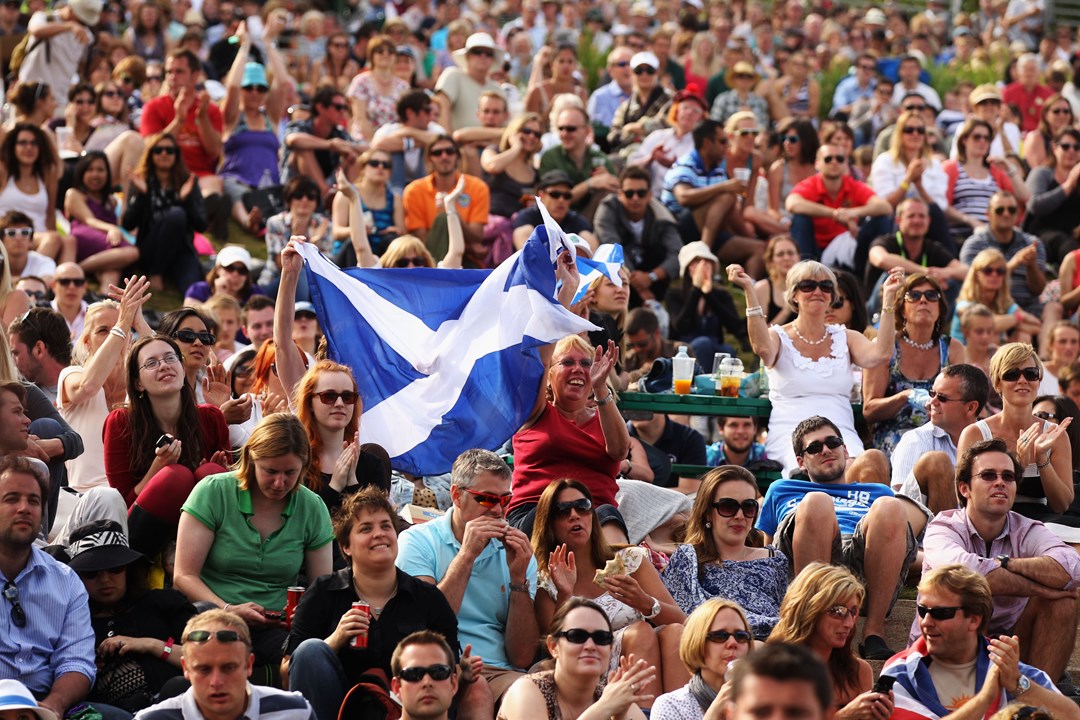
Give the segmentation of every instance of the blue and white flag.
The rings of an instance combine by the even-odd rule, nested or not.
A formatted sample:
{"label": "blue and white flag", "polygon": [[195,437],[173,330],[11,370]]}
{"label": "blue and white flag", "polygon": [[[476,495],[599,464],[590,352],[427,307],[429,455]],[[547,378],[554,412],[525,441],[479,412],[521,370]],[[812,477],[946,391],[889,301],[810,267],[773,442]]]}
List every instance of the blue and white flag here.
{"label": "blue and white flag", "polygon": [[377,443],[386,449],[395,469],[418,475],[446,473],[459,454],[469,448],[497,449],[522,425],[535,405],[544,376],[538,348],[570,334],[597,329],[593,324],[567,311],[554,300],[555,275],[551,258],[560,250],[558,239],[549,247],[547,229],[538,226],[524,247],[494,270],[398,269],[339,269],[308,243],[299,245],[321,327],[327,338],[330,357],[353,368],[364,404],[360,441]]}
{"label": "blue and white flag", "polygon": [[624,260],[624,253],[622,245],[614,244],[605,244],[600,246],[592,259],[577,256],[576,261],[580,278],[579,286],[572,301],[574,305],[582,299],[594,283],[604,278],[611,280],[617,286],[622,286],[622,279],[620,273]]}

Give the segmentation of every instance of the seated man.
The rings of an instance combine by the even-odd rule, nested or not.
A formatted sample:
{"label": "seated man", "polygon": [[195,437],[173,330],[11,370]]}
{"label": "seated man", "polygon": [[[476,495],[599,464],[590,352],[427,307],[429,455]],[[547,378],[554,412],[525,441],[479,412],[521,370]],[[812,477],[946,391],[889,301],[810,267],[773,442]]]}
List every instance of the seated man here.
{"label": "seated man", "polygon": [[432,119],[436,110],[430,97],[424,90],[414,90],[404,94],[398,101],[396,106],[399,122],[384,124],[377,129],[372,139],[372,149],[390,153],[393,165],[390,184],[393,190],[401,192],[408,183],[425,176],[424,151],[438,136],[446,134],[446,130]]}
{"label": "seated man", "polygon": [[699,123],[692,131],[694,150],[678,159],[665,175],[661,200],[677,220],[679,231],[684,243],[700,240],[706,243],[722,263],[738,263],[744,265],[748,274],[755,278],[764,277],[763,243],[752,238],[738,237],[735,232],[743,227],[741,207],[738,201],[747,190],[747,182],[739,179],[728,179],[724,163],[729,141],[722,125],[714,120],[706,119]]}
{"label": "seated man", "polygon": [[1013,701],[1043,708],[1054,718],[1078,718],[1080,714],[1075,703],[1060,693],[1044,671],[1019,661],[1019,641],[1016,636],[991,634],[988,629],[993,600],[989,583],[980,574],[961,565],[947,564],[924,574],[918,588],[917,611],[918,640],[887,662],[880,676],[897,678],[893,690],[898,714],[910,719],[981,718]]}
{"label": "seated man", "polygon": [[480,154],[488,145],[498,145],[505,129],[509,116],[507,98],[500,92],[488,90],[481,94],[476,116],[480,123],[478,126],[462,127],[455,130],[451,136],[459,145],[462,152],[462,171],[470,175],[481,176],[483,172],[480,162]]}
{"label": "seated man", "polygon": [[[646,373],[654,360],[662,357],[671,358],[677,354],[679,344],[663,338],[658,317],[652,310],[646,307],[638,307],[628,313],[625,326],[625,333],[627,352],[623,365],[623,370],[634,375],[633,380]],[[688,347],[688,351],[692,357],[694,352]]]}
{"label": "seated man", "polygon": [[[795,185],[785,202],[786,210],[792,214],[791,234],[804,259],[819,259],[827,265],[852,268],[857,277],[862,275],[866,262],[866,254],[871,240],[888,232],[893,207],[886,200],[876,195],[868,185],[853,178],[848,171],[848,158],[842,149],[832,145],[823,145],[818,150],[815,166],[818,172]],[[867,217],[871,217],[860,229],[860,224]]]}
{"label": "seated man", "polygon": [[533,607],[537,567],[527,535],[506,523],[504,509],[510,498],[511,469],[493,452],[473,448],[457,457],[451,471],[451,496],[453,504],[443,517],[405,530],[399,538],[398,567],[409,575],[438,586],[458,616],[459,642],[472,645],[473,653],[484,659],[482,673],[496,701],[534,660],[540,633]]}
{"label": "seated man", "polygon": [[614,167],[607,156],[591,145],[589,131],[590,118],[583,109],[570,107],[560,111],[554,129],[558,133],[559,144],[549,148],[541,155],[539,169],[541,175],[553,170],[562,170],[572,180],[572,208],[589,219],[593,217],[599,203],[607,194],[618,191],[618,180],[614,173]]}
{"label": "seated man", "polygon": [[344,94],[331,86],[323,86],[316,91],[311,100],[312,115],[309,119],[290,122],[284,130],[284,144],[280,181],[283,185],[296,175],[303,175],[314,181],[319,187],[321,196],[329,202],[328,195],[330,189],[336,186],[334,177],[338,166],[342,164],[351,180],[354,162],[361,152],[360,148],[343,128],[347,125],[348,102]]}
{"label": "seated man", "polygon": [[51,308],[59,313],[67,323],[71,341],[76,340],[83,331],[86,311],[88,304],[85,299],[87,292],[87,283],[85,271],[78,264],[71,262],[65,262],[57,266],[52,282],[53,299],[50,304]]}
{"label": "seated man", "polygon": [[842,564],[866,579],[864,639],[858,650],[867,659],[886,659],[894,654],[884,641],[885,618],[903,586],[907,571],[917,553],[918,541],[927,521],[926,513],[906,498],[896,498],[889,487],[879,482],[887,477],[887,459],[878,451],[865,451],[851,466],[839,429],[827,418],[815,416],[801,422],[793,432],[793,446],[799,467],[806,471],[809,481],[780,479],[769,485],[756,523],[771,544],[775,536],[778,546],[791,561],[793,575],[814,561]]}
{"label": "seated man", "polygon": [[392,677],[391,688],[401,701],[401,720],[448,720],[450,708],[460,682],[451,648],[442,636],[432,631],[423,630],[412,633],[401,640],[395,649],[391,661]]}
{"label": "seated man", "polygon": [[756,441],[758,430],[756,418],[730,416],[718,418],[718,428],[720,432],[720,440],[707,447],[708,460],[707,464],[711,466],[734,465],[745,467],[754,462],[767,459],[764,445]]}
{"label": "seated man", "polygon": [[[539,180],[537,197],[541,200],[553,219],[560,225],[564,232],[577,234],[588,242],[592,251],[596,250],[599,244],[591,224],[581,215],[571,210],[572,182],[568,175],[560,170],[553,170],[543,174]],[[535,227],[544,223],[539,209],[534,205],[517,213],[512,217],[514,250],[519,250],[524,246]]]}
{"label": "seated man", "polygon": [[929,523],[924,543],[923,576],[938,566],[959,563],[985,576],[993,595],[993,610],[986,623],[990,633],[1020,636],[1019,659],[1046,671],[1053,678],[1060,678],[1068,663],[1076,634],[1077,588],[1080,584],[1080,556],[1042,524],[1012,511],[1022,469],[1001,439],[993,439],[973,444],[961,458],[956,471],[956,488],[961,508],[942,512]]}
{"label": "seated man", "polygon": [[631,292],[630,307],[637,307],[645,300],[653,299],[662,301],[670,282],[679,272],[679,252],[683,245],[674,217],[659,201],[651,196],[649,171],[636,166],[627,166],[619,176],[620,192],[608,196],[601,202],[594,219],[597,238],[601,244],[615,243],[623,245]]}
{"label": "seated man", "polygon": [[138,716],[144,720],[196,720],[218,718],[244,718],[252,720],[317,720],[308,702],[302,695],[267,686],[253,685],[248,681],[254,665],[250,631],[245,621],[235,614],[226,610],[214,609],[194,616],[184,629],[181,665],[191,686],[182,694],[163,701],[140,712]]}
{"label": "seated man", "polygon": [[30,249],[34,234],[33,221],[25,214],[15,209],[0,217],[0,241],[2,241],[7,259],[8,269],[13,280],[25,276],[35,276],[41,278],[47,282],[51,281],[56,271],[57,263],[47,256]]}
{"label": "seated man", "polygon": [[[627,425],[630,436],[639,440],[667,456],[672,464],[706,465],[706,449],[704,439],[698,431],[684,424],[672,420],[663,412],[646,413],[652,416],[629,420]],[[695,492],[701,482],[691,479],[682,480],[669,474],[663,483],[659,477],[653,483],[659,486],[676,488],[687,493]],[[650,465],[653,459],[650,453]]]}
{"label": "seated man", "polygon": [[32,308],[27,314],[13,321],[8,330],[8,339],[13,360],[22,377],[40,388],[55,404],[60,371],[71,364],[72,350],[71,334],[64,319],[58,312],[44,308]]}
{"label": "seated man", "polygon": [[929,508],[934,514],[957,507],[957,501],[954,480],[957,449],[960,433],[978,418],[986,404],[989,392],[989,383],[985,374],[977,367],[967,364],[956,364],[943,367],[934,381],[928,406],[930,422],[906,432],[895,447],[892,457],[891,487],[898,494],[912,498]]}

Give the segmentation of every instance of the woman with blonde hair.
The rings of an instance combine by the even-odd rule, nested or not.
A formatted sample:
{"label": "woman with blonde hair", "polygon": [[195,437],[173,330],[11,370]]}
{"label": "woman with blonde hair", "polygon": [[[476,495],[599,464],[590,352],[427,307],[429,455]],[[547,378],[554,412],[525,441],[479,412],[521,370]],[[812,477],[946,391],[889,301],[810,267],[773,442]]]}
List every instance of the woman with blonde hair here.
{"label": "woman with blonde hair", "polygon": [[947,196],[948,180],[940,160],[933,156],[927,134],[929,129],[920,112],[913,111],[902,112],[897,121],[888,152],[883,153],[874,160],[868,182],[875,193],[888,201],[895,210],[906,197],[919,197],[928,205],[931,218],[931,226],[928,234],[945,247],[951,247],[947,223],[944,216],[945,208],[949,207]]}
{"label": "woman with blonde hair", "polygon": [[[490,214],[505,220],[507,235],[511,231],[509,220],[516,212],[533,204],[539,175],[534,161],[541,148],[541,139],[543,131],[541,114],[533,112],[526,112],[514,118],[505,129],[497,147],[491,146],[484,150],[480,160],[482,168],[489,177],[490,196]],[[492,232],[493,221],[489,219],[489,229],[485,229],[485,236]]]}
{"label": "woman with blonde hair", "polygon": [[13,287],[11,272],[5,247],[0,242],[0,317],[3,323],[3,327],[8,327],[13,320],[25,314],[32,306],[29,296],[23,291]]}
{"label": "woman with blonde hair", "polygon": [[769,239],[763,255],[767,276],[755,283],[753,287],[758,306],[765,308],[765,319],[768,324],[782,325],[794,318],[795,313],[785,303],[786,277],[791,268],[799,261],[799,250],[791,236],[786,234],[778,234]]}
{"label": "woman with blonde hair", "polygon": [[[725,124],[725,131],[729,139],[727,155],[722,162],[726,168],[728,175],[734,177],[738,169],[744,168],[750,172],[746,190],[743,191],[744,198],[753,199],[756,195],[756,189],[763,165],[763,156],[756,148],[757,137],[765,131],[759,124],[757,117],[751,111],[740,111],[731,115]],[[754,239],[752,248],[758,252],[763,252],[762,244],[756,238],[760,236],[770,236],[785,232],[784,226],[765,211],[760,210],[751,202],[744,202],[742,210],[743,218],[747,226],[744,231],[747,236]],[[732,238],[727,242],[732,243],[737,239]],[[755,258],[754,262],[762,262]],[[752,263],[748,259],[747,266]]]}
{"label": "woman with blonde hair", "polygon": [[1016,479],[1016,495],[1013,510],[1028,518],[1072,525],[1080,524],[1080,519],[1062,516],[1074,499],[1072,452],[1067,430],[1073,419],[1067,418],[1058,424],[1035,417],[1033,410],[1043,372],[1042,362],[1031,345],[1024,343],[1007,343],[996,352],[990,363],[990,384],[1001,396],[1003,407],[1001,412],[970,425],[962,431],[957,447],[958,458],[975,443],[993,438],[1003,440],[1023,468],[1022,476]]}
{"label": "woman with blonde hair", "polygon": [[869,663],[857,656],[853,648],[853,640],[860,610],[865,598],[865,587],[850,571],[843,567],[815,562],[808,565],[790,585],[780,608],[780,621],[769,637],[769,643],[788,643],[806,646],[826,665],[833,682],[836,710],[835,717],[839,720],[854,720],[864,718],[887,720],[893,712],[892,693],[878,693],[871,690],[873,671]]}
{"label": "woman with blonde hair", "polygon": [[663,575],[664,582],[683,611],[689,613],[718,597],[740,604],[751,618],[744,622],[756,637],[765,638],[778,621],[780,604],[788,585],[788,558],[772,546],[758,548],[760,533],[753,528],[759,509],[759,491],[755,477],[743,467],[728,465],[709,470],[702,478],[687,525],[685,540],[671,557]]}
{"label": "woman with blonde hair", "polygon": [[1005,258],[1001,251],[994,248],[988,248],[979,252],[973,260],[960,290],[951,329],[952,336],[965,342],[961,320],[962,312],[974,303],[980,303],[990,308],[994,314],[994,328],[1003,336],[1029,340],[1040,333],[1042,324],[1039,319],[1023,310],[1014,301],[1010,292],[1010,272]]}
{"label": "woman with blonde hair", "polygon": [[753,651],[755,643],[746,615],[738,603],[725,599],[713,598],[702,604],[687,618],[680,643],[679,656],[691,677],[690,682],[682,688],[658,697],[652,707],[650,718],[654,720],[700,720],[716,699],[726,679],[727,672],[732,663]]}
{"label": "woman with blonde hair", "polygon": [[718,73],[723,65],[721,55],[717,52],[716,43],[711,33],[707,32],[699,32],[694,35],[689,48],[682,63],[687,86],[695,84],[700,88],[707,88],[709,79]]}
{"label": "woman with blonde hair", "polygon": [[[401,194],[390,187],[392,156],[384,150],[368,149],[355,162],[360,174],[356,189],[359,195],[361,211],[358,221],[362,222],[374,255],[382,255],[391,241],[405,229],[404,214]],[[353,203],[349,187],[340,187],[332,202],[334,256],[340,259],[339,266],[346,267],[357,266],[359,260],[354,250],[348,243],[352,230],[350,215]]]}

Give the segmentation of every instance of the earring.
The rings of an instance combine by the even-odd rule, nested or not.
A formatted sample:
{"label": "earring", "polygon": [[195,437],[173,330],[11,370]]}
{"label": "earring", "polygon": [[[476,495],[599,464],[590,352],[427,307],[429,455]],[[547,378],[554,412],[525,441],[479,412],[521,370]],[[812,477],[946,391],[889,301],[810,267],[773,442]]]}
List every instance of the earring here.
{"label": "earring", "polygon": [[712,523],[710,522],[706,522],[705,524],[705,528],[707,529],[711,529],[712,527]]}

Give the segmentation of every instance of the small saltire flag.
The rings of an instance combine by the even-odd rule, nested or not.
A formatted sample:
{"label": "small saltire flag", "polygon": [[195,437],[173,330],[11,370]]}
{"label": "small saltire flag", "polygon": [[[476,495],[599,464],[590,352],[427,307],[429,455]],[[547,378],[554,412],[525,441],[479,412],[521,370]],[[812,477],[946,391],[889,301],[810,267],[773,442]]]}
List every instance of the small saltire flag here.
{"label": "small saltire flag", "polygon": [[624,260],[624,253],[622,245],[614,244],[605,244],[600,246],[592,259],[577,256],[576,259],[580,280],[578,288],[573,299],[572,304],[579,302],[585,295],[594,282],[605,277],[609,279],[617,286],[622,286],[622,279],[620,273]]}
{"label": "small saltire flag", "polygon": [[534,406],[544,373],[537,348],[567,335],[596,329],[593,324],[567,311],[554,300],[555,278],[552,261],[561,243],[555,238],[549,247],[547,228],[537,227],[523,249],[492,270],[400,269],[339,269],[309,244],[300,244],[314,304],[333,359],[353,368],[364,404],[360,440],[379,444],[387,450],[395,469],[418,475],[447,473],[456,457],[468,448],[498,449],[520,426]]}

